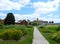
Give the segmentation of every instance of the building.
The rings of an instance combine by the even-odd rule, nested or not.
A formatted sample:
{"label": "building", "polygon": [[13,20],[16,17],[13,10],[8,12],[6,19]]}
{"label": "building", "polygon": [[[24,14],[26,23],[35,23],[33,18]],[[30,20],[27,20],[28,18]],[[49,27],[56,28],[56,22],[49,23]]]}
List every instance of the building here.
{"label": "building", "polygon": [[35,20],[38,25],[44,25],[48,24],[48,21],[39,20],[38,18]]}
{"label": "building", "polygon": [[16,24],[21,25],[28,25],[28,22],[25,20],[18,20],[20,21],[16,22]]}

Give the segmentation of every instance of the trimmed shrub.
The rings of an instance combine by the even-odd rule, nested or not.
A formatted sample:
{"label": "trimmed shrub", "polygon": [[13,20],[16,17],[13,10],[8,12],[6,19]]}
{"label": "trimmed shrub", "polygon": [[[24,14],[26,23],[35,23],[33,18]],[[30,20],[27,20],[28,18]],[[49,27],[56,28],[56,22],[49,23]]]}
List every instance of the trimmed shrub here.
{"label": "trimmed shrub", "polygon": [[57,31],[60,31],[60,26],[58,26],[57,29]]}
{"label": "trimmed shrub", "polygon": [[15,30],[14,34],[13,35],[14,40],[18,40],[23,36],[23,32],[20,30]]}
{"label": "trimmed shrub", "polygon": [[23,32],[20,30],[6,30],[3,32],[2,39],[5,40],[18,40],[23,36]]}
{"label": "trimmed shrub", "polygon": [[27,32],[27,28],[23,25],[16,27],[16,29],[21,30],[22,30],[23,34],[26,35],[28,31]]}
{"label": "trimmed shrub", "polygon": [[5,32],[4,34],[3,32],[2,39],[7,40],[9,39],[9,33]]}
{"label": "trimmed shrub", "polygon": [[23,25],[18,26],[20,25],[15,26],[17,25],[6,25],[8,26],[4,26],[4,30],[5,29],[15,30],[13,29],[21,30],[25,36],[26,33],[27,35],[28,30],[27,32],[27,27]]}
{"label": "trimmed shrub", "polygon": [[52,33],[52,37],[51,37],[54,41],[56,39],[57,33],[55,32],[56,33]]}
{"label": "trimmed shrub", "polygon": [[0,38],[2,38],[3,33],[0,33]]}
{"label": "trimmed shrub", "polygon": [[52,39],[58,42],[60,42],[60,31],[56,32],[52,34]]}

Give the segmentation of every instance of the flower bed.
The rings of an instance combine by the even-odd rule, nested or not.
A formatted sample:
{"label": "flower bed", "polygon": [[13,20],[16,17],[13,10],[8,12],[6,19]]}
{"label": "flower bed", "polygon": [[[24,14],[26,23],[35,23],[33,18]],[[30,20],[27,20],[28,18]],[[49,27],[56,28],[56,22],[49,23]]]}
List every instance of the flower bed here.
{"label": "flower bed", "polygon": [[17,29],[13,30],[7,29],[9,30],[5,30],[4,32],[1,32],[0,37],[1,38],[4,40],[21,40],[19,39],[23,36],[23,32],[20,30],[15,30]]}

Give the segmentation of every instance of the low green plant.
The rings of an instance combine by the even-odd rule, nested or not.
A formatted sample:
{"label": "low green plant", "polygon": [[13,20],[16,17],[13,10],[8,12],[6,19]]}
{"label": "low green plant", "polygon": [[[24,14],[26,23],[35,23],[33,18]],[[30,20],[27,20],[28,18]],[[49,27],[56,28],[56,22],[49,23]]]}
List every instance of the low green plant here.
{"label": "low green plant", "polygon": [[[48,40],[50,44],[60,44],[60,34],[58,30],[57,32],[57,27],[60,25],[48,25],[44,26],[46,28],[40,28],[40,26],[38,26],[38,28],[42,35]],[[47,32],[46,33],[46,31],[47,31]]]}
{"label": "low green plant", "polygon": [[30,25],[27,25],[27,28],[32,28],[34,26]]}
{"label": "low green plant", "polygon": [[20,26],[19,26],[15,29],[22,30],[23,34],[26,35],[28,31],[27,30],[26,26],[22,25]]}
{"label": "low green plant", "polygon": [[12,30],[8,29],[10,30],[5,30],[3,33],[3,34],[1,38],[4,40],[18,40],[23,36],[23,32],[20,30]]}
{"label": "low green plant", "polygon": [[3,25],[1,23],[0,25],[0,29],[3,29]]}
{"label": "low green plant", "polygon": [[13,35],[14,40],[18,40],[23,36],[23,32],[20,30],[15,30],[14,34]]}
{"label": "low green plant", "polygon": [[57,29],[57,31],[60,31],[60,26],[58,26]]}
{"label": "low green plant", "polygon": [[51,37],[53,40],[56,39],[57,33],[55,32],[51,34],[52,36]]}
{"label": "low green plant", "polygon": [[44,29],[45,27],[44,26],[40,26],[40,28]]}
{"label": "low green plant", "polygon": [[1,31],[0,34],[0,38],[2,38],[3,33]]}
{"label": "low green plant", "polygon": [[60,42],[60,31],[58,31],[52,34],[52,39],[58,42]]}
{"label": "low green plant", "polygon": [[[32,44],[32,40],[33,40],[33,31],[34,30],[33,27],[32,28],[27,28],[27,26],[24,26],[24,25],[4,25],[4,28],[2,30],[0,30],[0,35],[2,40],[3,35],[4,32],[8,32],[10,30],[10,33],[9,33],[9,40],[3,40],[2,41],[0,40],[0,44]],[[19,33],[16,32],[18,29]],[[11,38],[11,36],[14,36]],[[16,41],[18,39],[19,41]],[[16,32],[17,34],[14,33]],[[18,37],[21,36],[20,38]],[[20,32],[19,30],[21,30]],[[25,33],[26,35],[24,35]],[[20,39],[22,37],[22,39]],[[12,32],[14,32],[12,33]],[[23,29],[22,29],[23,28]],[[8,31],[7,30],[8,30]],[[15,30],[15,31],[14,30]],[[21,34],[22,33],[22,34]],[[22,36],[21,36],[22,35]],[[20,39],[20,40],[19,39]]]}
{"label": "low green plant", "polygon": [[44,26],[39,27],[40,30],[45,33],[51,33],[51,31],[47,28]]}
{"label": "low green plant", "polygon": [[50,33],[51,31],[47,29],[42,29],[42,32],[46,33]]}

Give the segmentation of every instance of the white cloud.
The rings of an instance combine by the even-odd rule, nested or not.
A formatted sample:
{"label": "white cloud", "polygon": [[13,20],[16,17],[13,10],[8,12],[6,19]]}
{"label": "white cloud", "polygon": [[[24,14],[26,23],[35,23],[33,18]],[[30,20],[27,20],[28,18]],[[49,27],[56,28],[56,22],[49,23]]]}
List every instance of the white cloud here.
{"label": "white cloud", "polygon": [[6,15],[7,14],[1,13],[0,14],[0,19],[5,19]]}
{"label": "white cloud", "polygon": [[60,18],[59,15],[57,15],[49,14],[46,18],[46,16],[38,18],[45,21],[54,21],[55,23],[59,23],[60,22]]}
{"label": "white cloud", "polygon": [[30,1],[31,0],[19,0],[16,2],[15,2],[8,0],[0,0],[0,11],[9,10],[14,10],[12,9],[17,10],[19,10],[23,7],[27,5]]}
{"label": "white cloud", "polygon": [[49,14],[48,17],[52,17],[53,15],[54,14]]}
{"label": "white cloud", "polygon": [[[33,20],[33,17],[34,19],[38,17],[38,16],[36,17],[35,15],[20,15],[20,14],[14,14],[15,18],[17,22],[18,20],[23,20],[23,19],[26,19],[27,20],[27,19],[30,19]],[[32,19],[31,18],[32,18]]]}
{"label": "white cloud", "polygon": [[49,2],[41,2],[37,1],[39,2],[34,2],[33,4],[33,8],[34,7],[36,12],[41,13],[47,13],[51,12],[56,11],[59,6],[59,4],[60,0],[55,0],[51,2],[47,1]]}

